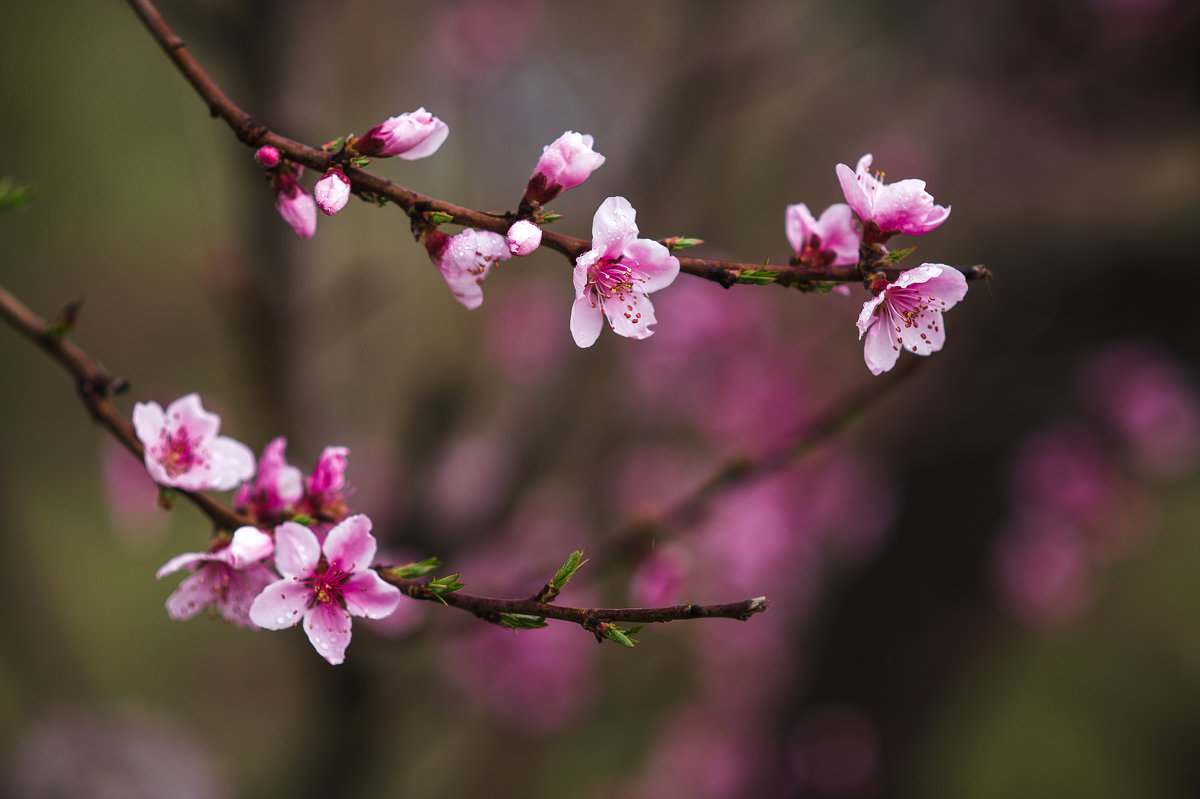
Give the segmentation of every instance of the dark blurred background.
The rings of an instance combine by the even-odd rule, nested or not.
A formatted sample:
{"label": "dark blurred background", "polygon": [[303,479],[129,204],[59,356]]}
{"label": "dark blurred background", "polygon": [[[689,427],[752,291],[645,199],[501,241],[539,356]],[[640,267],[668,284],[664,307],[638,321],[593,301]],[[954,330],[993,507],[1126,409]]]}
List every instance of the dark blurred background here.
{"label": "dark blurred background", "polygon": [[0,652],[0,786],[11,796],[845,797],[1196,796],[1200,779],[1200,636],[1196,635],[1200,430],[1190,252],[1200,205],[1200,6],[1183,0],[549,3],[542,0],[162,2],[161,11],[232,98],[276,132],[315,145],[424,105],[452,129],[436,157],[370,167],[412,189],[483,210],[514,209],[541,148],[567,129],[591,133],[607,164],[553,204],[562,232],[587,237],[595,207],[617,193],[634,203],[643,236],[700,236],[703,256],[784,263],[783,207],[841,201],[833,166],[870,152],[889,181],[918,176],[953,215],[918,244],[908,263],[985,264],[995,273],[948,315],[948,345],[838,436],[774,475],[725,493],[686,525],[652,523],[730,458],[762,452],[870,378],[854,326],[865,291],[850,298],[744,286],[727,291],[686,276],[655,296],[659,333],[639,343],[605,333],[594,349],[577,351],[569,337],[570,265],[550,251],[502,264],[487,280],[483,307],[468,313],[454,301],[398,211],[353,203],[303,243],[281,222],[253,154],[208,112],[123,3],[48,2],[0,6],[0,175],[36,187],[32,205],[0,216],[0,281],[44,317],[83,297],[77,341],[133,385],[123,404],[200,392],[231,434],[255,448],[286,434],[290,461],[308,472],[324,444],[349,445],[353,507],[368,512],[392,561],[440,555],[475,593],[531,594],[577,546],[595,557],[561,601],[600,605],[773,597],[772,610],[748,622],[698,621],[646,629],[631,652],[564,625],[513,635],[449,610],[407,603],[388,623],[358,623],[345,666],[328,667],[297,631],[268,635],[204,618],[172,623],[161,605],[178,580],[152,578],[169,557],[207,545],[207,523],[190,506],[162,513],[142,467],[92,426],[60,370],[15,333],[0,331],[0,548],[11,622]]}

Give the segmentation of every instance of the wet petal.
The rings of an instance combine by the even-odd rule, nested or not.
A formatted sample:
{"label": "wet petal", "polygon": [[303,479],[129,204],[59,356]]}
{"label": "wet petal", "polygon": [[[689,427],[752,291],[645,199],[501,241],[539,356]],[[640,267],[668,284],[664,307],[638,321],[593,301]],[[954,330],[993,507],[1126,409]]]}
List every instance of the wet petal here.
{"label": "wet petal", "polygon": [[640,278],[635,288],[644,293],[651,293],[669,286],[679,274],[679,262],[662,243],[647,239],[637,239],[626,247],[624,256],[637,262],[635,272]]}
{"label": "wet petal", "polygon": [[303,526],[293,522],[285,522],[275,529],[275,560],[276,566],[281,575],[286,578],[310,576],[315,570],[321,553],[320,546],[313,532]]}
{"label": "wet petal", "polygon": [[581,296],[574,301],[571,314],[570,327],[575,343],[582,348],[590,347],[595,343],[599,336],[603,326],[603,314],[599,306],[594,306],[588,296]]}
{"label": "wet petal", "polygon": [[191,618],[214,601],[213,586],[215,577],[219,577],[219,572],[214,574],[216,564],[209,564],[184,579],[166,601],[166,608],[170,617],[176,620],[185,620]]}
{"label": "wet petal", "polygon": [[268,557],[274,552],[274,541],[268,534],[254,527],[246,526],[235,531],[231,543],[223,552],[226,553],[223,559],[235,568],[242,569]]}
{"label": "wet petal", "polygon": [[594,216],[593,223],[593,248],[602,250],[604,257],[617,260],[628,244],[637,238],[638,229],[635,221],[636,211],[625,197],[608,197],[599,207]]}
{"label": "wet petal", "polygon": [[401,593],[398,588],[386,582],[372,569],[352,575],[346,582],[343,595],[348,611],[353,615],[376,619],[388,616],[395,610],[401,599]]}
{"label": "wet petal", "polygon": [[303,627],[316,651],[330,663],[336,665],[344,661],[345,651],[351,639],[351,618],[343,609],[335,605],[322,603],[315,606],[305,615]]}
{"label": "wet petal", "polygon": [[369,568],[375,556],[376,550],[376,539],[371,535],[372,521],[364,514],[358,514],[347,518],[330,530],[323,547],[324,553],[331,566],[335,565],[348,572],[362,571]]}
{"label": "wet petal", "polygon": [[312,593],[310,588],[291,578],[283,578],[267,585],[252,602],[249,611],[249,618],[255,626],[270,630],[281,630],[300,622],[307,606],[308,600]]}
{"label": "wet petal", "polygon": [[649,337],[654,331],[650,328],[656,321],[652,303],[646,295],[639,292],[631,292],[605,300],[604,311],[614,332],[627,338],[642,339]]}

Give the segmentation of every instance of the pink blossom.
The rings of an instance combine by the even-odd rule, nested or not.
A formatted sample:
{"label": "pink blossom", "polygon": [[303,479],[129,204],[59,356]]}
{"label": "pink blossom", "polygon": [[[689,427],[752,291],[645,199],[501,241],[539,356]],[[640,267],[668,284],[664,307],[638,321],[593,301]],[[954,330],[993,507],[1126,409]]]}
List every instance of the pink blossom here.
{"label": "pink blossom", "polygon": [[372,127],[353,144],[358,153],[368,156],[383,157],[398,156],[406,160],[414,160],[427,157],[435,153],[448,136],[448,125],[421,107],[416,111],[404,113]]}
{"label": "pink blossom", "polygon": [[506,238],[509,249],[513,256],[525,256],[530,254],[540,246],[542,235],[541,229],[531,221],[522,219],[517,221],[509,228]]}
{"label": "pink blossom", "polygon": [[919,235],[926,233],[940,225],[950,214],[950,207],[935,206],[932,195],[925,191],[925,182],[917,179],[908,179],[885,185],[881,178],[869,174],[873,155],[867,154],[861,157],[853,173],[846,164],[837,164],[836,172],[847,202],[864,224],[873,223],[880,229],[883,240],[895,233]]}
{"label": "pink blossom", "polygon": [[510,250],[505,237],[495,233],[468,228],[449,238],[437,230],[425,236],[425,245],[432,259],[454,296],[465,308],[472,309],[479,307],[483,300],[482,283],[493,265],[510,257]]}
{"label": "pink blossom", "polygon": [[278,577],[262,561],[271,555],[274,547],[271,537],[262,531],[248,526],[236,530],[231,541],[223,542],[217,548],[204,553],[186,553],[174,557],[157,571],[158,579],[187,567],[194,572],[183,580],[167,600],[166,605],[170,618],[186,621],[207,606],[214,605],[222,617],[238,626],[253,627],[248,612],[256,596]]}
{"label": "pink blossom", "polygon": [[253,602],[248,615],[253,623],[264,629],[280,630],[301,622],[314,648],[331,664],[340,664],[351,638],[351,616],[382,618],[392,613],[400,602],[400,589],[387,583],[370,567],[376,553],[376,542],[370,531],[372,526],[369,518],[361,514],[347,518],[332,529],[321,546],[312,531],[294,522],[285,522],[276,529],[275,564],[282,578],[268,585]]}
{"label": "pink blossom", "polygon": [[592,149],[593,136],[570,131],[566,131],[550,145],[545,146],[527,186],[525,197],[530,203],[543,204],[555,198],[564,191],[579,185],[587,179],[591,173],[605,162],[605,157]]}
{"label": "pink blossom", "polygon": [[350,194],[350,183],[341,168],[335,166],[327,171],[314,187],[314,193],[317,206],[325,215],[334,215],[347,205]]}
{"label": "pink blossom", "polygon": [[316,223],[316,208],[312,195],[307,192],[290,172],[273,175],[273,184],[276,194],[276,207],[280,215],[300,238],[311,239],[315,233]]}
{"label": "pink blossom", "polygon": [[647,295],[671,284],[679,272],[679,262],[660,242],[637,237],[636,212],[625,197],[608,197],[594,215],[592,248],[577,259],[573,277],[577,296],[572,308],[570,326],[576,345],[589,348],[598,339],[605,315],[613,332],[626,337],[642,340],[652,334],[651,326],[656,323],[652,304]]}
{"label": "pink blossom", "polygon": [[943,314],[965,296],[967,286],[965,278],[958,270],[946,265],[928,263],[902,273],[894,283],[887,284],[877,296],[865,303],[857,323],[861,339],[866,336],[864,354],[866,363],[872,373],[876,375],[893,368],[902,347],[920,355],[928,355],[941,349],[945,340]]}
{"label": "pink blossom", "polygon": [[244,482],[234,494],[234,507],[247,510],[259,521],[277,518],[286,509],[295,505],[304,495],[303,475],[299,469],[288,464],[285,456],[286,438],[280,437],[271,441],[264,448],[258,464],[257,476],[253,483]]}
{"label": "pink blossom", "polygon": [[326,446],[320,455],[311,475],[305,482],[304,496],[300,504],[300,510],[315,518],[328,518],[339,519],[346,515],[345,497],[347,493],[346,488],[345,474],[349,449],[342,446]]}
{"label": "pink blossom", "polygon": [[831,266],[858,264],[860,236],[855,227],[852,211],[848,205],[841,203],[830,206],[824,211],[819,219],[814,218],[806,205],[802,203],[788,206],[785,213],[785,228],[787,237],[796,254],[797,262],[810,265]]}
{"label": "pink blossom", "polygon": [[259,148],[256,152],[254,157],[261,166],[268,168],[273,168],[280,162],[280,153],[275,147],[267,145]]}
{"label": "pink blossom", "polygon": [[176,400],[165,411],[156,403],[136,403],[133,415],[134,428],[145,449],[145,464],[150,475],[157,483],[190,491],[213,490],[228,490],[255,474],[254,454],[247,446],[231,438],[217,435],[220,425],[220,416],[204,410],[199,396],[193,393]]}

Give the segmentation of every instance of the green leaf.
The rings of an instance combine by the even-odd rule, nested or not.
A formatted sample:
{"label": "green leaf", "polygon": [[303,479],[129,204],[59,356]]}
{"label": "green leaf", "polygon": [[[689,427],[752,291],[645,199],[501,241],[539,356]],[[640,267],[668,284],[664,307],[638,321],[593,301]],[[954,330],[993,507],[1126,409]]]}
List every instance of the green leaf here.
{"label": "green leaf", "polygon": [[567,560],[550,582],[551,589],[560,589],[564,587],[579,569],[589,561],[584,558],[584,553],[581,549],[571,553]]}
{"label": "green leaf", "polygon": [[458,580],[461,574],[455,573],[444,577],[435,579],[426,584],[426,588],[436,595],[439,596],[457,591],[464,587],[464,584]]}
{"label": "green leaf", "polygon": [[917,249],[916,245],[908,248],[890,251],[884,256],[884,261],[891,264],[898,263]]}
{"label": "green leaf", "polygon": [[679,251],[692,248],[704,243],[704,240],[690,237],[674,236],[661,241],[670,251]]}
{"label": "green leaf", "polygon": [[453,215],[439,211],[432,211],[427,214],[427,218],[429,222],[436,225],[452,222],[454,218]]}
{"label": "green leaf", "polygon": [[33,185],[18,185],[9,177],[0,178],[0,211],[12,211],[20,208],[32,201],[34,194]]}
{"label": "green leaf", "polygon": [[424,576],[436,570],[442,564],[438,557],[431,557],[419,562],[412,562],[399,566],[389,567],[379,570],[387,572],[391,576],[398,579],[410,579]]}
{"label": "green leaf", "polygon": [[525,614],[507,613],[501,613],[499,622],[501,626],[514,630],[533,629],[543,628],[549,625],[544,618]]}
{"label": "green leaf", "polygon": [[358,156],[350,160],[351,165],[357,168],[362,168],[368,165],[371,161],[370,157]]}
{"label": "green leaf", "polygon": [[551,224],[558,221],[563,218],[564,215],[555,213],[545,213],[538,216],[542,224]]}
{"label": "green leaf", "polygon": [[311,527],[317,524],[317,519],[306,514],[301,513],[294,516],[289,520],[306,527]]}
{"label": "green leaf", "polygon": [[762,285],[773,283],[777,279],[780,274],[780,270],[772,270],[766,269],[764,264],[763,268],[747,271],[745,271],[738,275],[736,282],[741,284]]}
{"label": "green leaf", "polygon": [[612,624],[603,624],[600,629],[601,633],[607,638],[628,648],[634,648],[637,642],[636,639],[631,638],[629,633],[635,633],[641,630],[641,627],[624,629]]}

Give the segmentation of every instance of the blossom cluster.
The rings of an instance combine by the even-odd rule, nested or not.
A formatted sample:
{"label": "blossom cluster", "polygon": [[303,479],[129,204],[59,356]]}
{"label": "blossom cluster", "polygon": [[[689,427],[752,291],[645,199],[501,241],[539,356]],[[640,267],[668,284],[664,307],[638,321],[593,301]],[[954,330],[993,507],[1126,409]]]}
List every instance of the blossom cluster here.
{"label": "blossom cluster", "polygon": [[145,449],[146,469],[159,485],[192,491],[236,489],[234,505],[255,523],[217,538],[206,552],[181,553],[158,570],[159,578],[187,568],[190,572],[165,603],[171,618],[185,620],[212,606],[224,619],[239,626],[275,630],[301,624],[317,652],[333,665],[343,662],[351,636],[351,616],[379,619],[394,613],[400,601],[400,591],[371,569],[377,549],[370,519],[364,514],[349,515],[345,504],[348,449],[327,446],[308,477],[285,460],[286,439],[276,438],[266,446],[256,466],[248,446],[218,434],[220,418],[204,409],[199,397],[191,393],[163,408],[156,403],[137,403],[133,414],[136,432]]}
{"label": "blossom cluster", "polygon": [[[922,235],[944,223],[952,209],[936,204],[920,179],[908,179],[889,184],[870,170],[874,156],[865,154],[853,170],[841,163],[834,169],[846,200],[815,216],[803,202],[786,207],[785,232],[794,252],[792,266],[818,268],[857,265],[873,297],[864,304],[857,323],[867,366],[876,375],[893,368],[902,349],[924,356],[941,349],[946,339],[942,314],[966,295],[966,277],[948,265],[925,263],[890,282],[878,268],[892,260],[884,244],[895,234]],[[680,261],[663,242],[639,237],[635,208],[625,197],[608,196],[593,217],[591,248],[576,257],[573,275],[575,294],[568,327],[579,348],[595,344],[606,321],[610,329],[625,338],[642,339],[652,336],[657,320],[648,294],[668,287],[680,272]],[[545,147],[535,166],[506,235],[469,227],[452,236],[439,230],[440,219],[415,218],[414,230],[457,302],[472,310],[483,303],[483,282],[496,266],[511,257],[529,255],[538,249],[543,237],[542,225],[553,219],[541,212],[545,204],[586,181],[607,159],[595,150],[593,136],[569,130]],[[269,171],[280,214],[300,237],[311,238],[315,232],[317,208],[331,216],[346,206],[353,187],[342,165],[362,166],[369,158],[398,156],[409,161],[434,155],[449,135],[448,125],[423,107],[376,124],[362,136],[331,142],[325,150],[335,150],[331,165],[309,195],[298,182],[303,168],[284,159],[273,146],[260,147],[255,157]]]}

